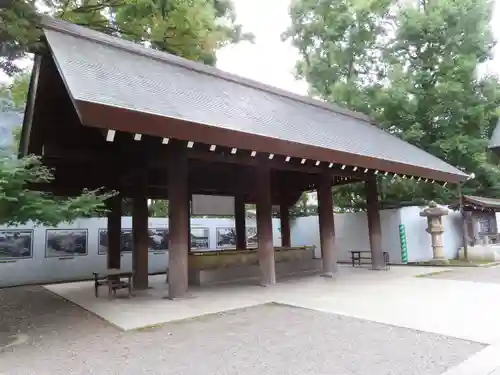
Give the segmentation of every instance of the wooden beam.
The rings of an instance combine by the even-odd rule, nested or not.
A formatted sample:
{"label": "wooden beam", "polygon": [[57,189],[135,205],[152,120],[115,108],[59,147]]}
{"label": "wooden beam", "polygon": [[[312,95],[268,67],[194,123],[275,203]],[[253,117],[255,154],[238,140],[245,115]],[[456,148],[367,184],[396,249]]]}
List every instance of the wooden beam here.
{"label": "wooden beam", "polygon": [[186,151],[189,159],[197,159],[217,163],[231,163],[255,167],[256,166],[264,166],[270,169],[300,172],[310,174],[317,174],[326,173],[332,176],[352,177],[364,180],[371,172],[366,173],[355,171],[344,170],[333,168],[329,168],[329,163],[321,163],[319,166],[303,164],[298,164],[293,161],[286,162],[286,156],[277,155],[270,159],[261,155],[254,157],[250,155],[244,155],[236,153],[235,156],[229,152],[222,153],[220,152],[213,152],[196,149],[190,149]]}

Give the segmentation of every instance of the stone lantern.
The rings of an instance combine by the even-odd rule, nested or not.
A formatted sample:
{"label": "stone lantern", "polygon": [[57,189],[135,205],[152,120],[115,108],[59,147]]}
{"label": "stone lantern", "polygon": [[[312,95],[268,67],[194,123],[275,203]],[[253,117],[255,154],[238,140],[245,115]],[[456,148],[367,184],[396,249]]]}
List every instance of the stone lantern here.
{"label": "stone lantern", "polygon": [[428,226],[426,230],[431,236],[431,245],[433,249],[433,260],[443,262],[447,262],[447,260],[445,259],[442,235],[444,231],[444,227],[442,223],[442,216],[448,215],[448,209],[439,207],[437,205],[435,202],[430,202],[428,207],[423,210],[420,214],[420,216],[428,218],[427,219]]}

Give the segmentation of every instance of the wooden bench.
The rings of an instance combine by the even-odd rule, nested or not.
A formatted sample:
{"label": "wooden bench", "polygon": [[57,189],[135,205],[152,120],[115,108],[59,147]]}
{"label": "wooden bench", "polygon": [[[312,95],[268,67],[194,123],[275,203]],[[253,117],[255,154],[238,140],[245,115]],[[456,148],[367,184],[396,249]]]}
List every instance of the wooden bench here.
{"label": "wooden bench", "polygon": [[[369,263],[362,263],[362,260],[369,260],[370,262],[369,264],[372,264],[372,256],[371,251],[367,251],[353,250],[355,251],[350,251],[351,255],[352,268],[353,267],[357,267],[355,266],[361,267],[362,264],[367,264]],[[384,269],[389,271],[390,267],[389,260],[389,256],[388,252],[383,252]]]}
{"label": "wooden bench", "polygon": [[[104,272],[93,272],[94,280],[95,297],[98,298],[98,290],[99,286],[108,286],[108,297],[116,296],[116,290],[121,289],[128,289],[128,296],[131,297],[131,289],[132,281],[131,281],[133,273],[129,271],[125,271],[117,269],[109,269]],[[121,280],[121,279],[126,277],[127,281]]]}

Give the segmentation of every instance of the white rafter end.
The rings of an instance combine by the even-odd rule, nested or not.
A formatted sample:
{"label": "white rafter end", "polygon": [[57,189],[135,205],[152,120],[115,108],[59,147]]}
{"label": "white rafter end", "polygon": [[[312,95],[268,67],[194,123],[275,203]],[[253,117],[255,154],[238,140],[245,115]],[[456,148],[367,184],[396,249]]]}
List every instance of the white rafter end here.
{"label": "white rafter end", "polygon": [[116,132],[115,130],[111,130],[111,129],[107,131],[106,137],[106,141],[111,142],[115,141],[114,140],[114,139]]}

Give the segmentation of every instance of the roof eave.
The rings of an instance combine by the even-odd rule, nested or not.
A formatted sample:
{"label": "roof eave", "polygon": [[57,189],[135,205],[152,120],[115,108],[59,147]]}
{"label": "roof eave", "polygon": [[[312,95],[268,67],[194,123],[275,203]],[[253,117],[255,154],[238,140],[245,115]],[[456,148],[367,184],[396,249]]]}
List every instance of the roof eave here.
{"label": "roof eave", "polygon": [[329,163],[342,164],[404,175],[419,177],[442,182],[459,183],[467,180],[467,175],[458,170],[456,174],[405,164],[354,154],[342,151],[326,149],[265,136],[226,129],[211,125],[188,121],[184,119],[162,116],[83,100],[75,99],[75,105],[84,125],[105,129],[109,129],[132,133],[137,133],[164,138],[169,138],[228,147],[233,147],[239,149],[292,157]]}
{"label": "roof eave", "polygon": [[29,85],[27,98],[21,131],[19,147],[18,152],[18,157],[21,158],[27,156],[28,152],[32,125],[35,107],[35,103],[39,78],[42,55],[35,55],[34,62]]}

